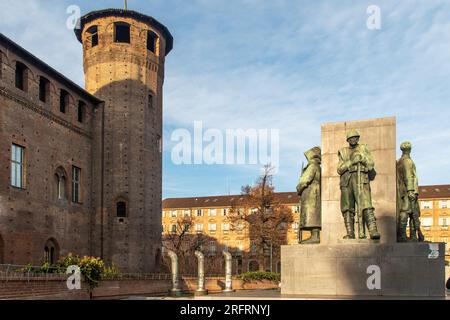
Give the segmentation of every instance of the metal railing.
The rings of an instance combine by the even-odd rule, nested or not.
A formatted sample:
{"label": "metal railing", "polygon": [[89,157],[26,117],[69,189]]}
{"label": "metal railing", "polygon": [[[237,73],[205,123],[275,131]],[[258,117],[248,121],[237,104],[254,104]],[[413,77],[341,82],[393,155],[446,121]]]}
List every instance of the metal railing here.
{"label": "metal railing", "polygon": [[51,280],[64,280],[68,277],[64,272],[60,272],[59,268],[51,267],[43,269],[41,266],[24,265],[4,264],[0,264],[0,281],[21,280],[26,280],[37,279],[44,280],[42,279]]}

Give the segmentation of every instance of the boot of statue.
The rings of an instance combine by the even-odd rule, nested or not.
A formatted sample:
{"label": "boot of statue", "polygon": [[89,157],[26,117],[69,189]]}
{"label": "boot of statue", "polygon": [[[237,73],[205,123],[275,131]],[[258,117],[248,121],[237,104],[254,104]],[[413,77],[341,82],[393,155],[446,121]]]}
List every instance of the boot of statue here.
{"label": "boot of statue", "polygon": [[364,222],[363,220],[362,223],[358,223],[358,238],[361,239],[366,239],[365,229]]}
{"label": "boot of statue", "polygon": [[408,216],[401,212],[400,215],[399,228],[398,232],[399,232],[398,242],[407,242],[408,240],[406,232],[407,224],[408,220]]}
{"label": "boot of statue", "polygon": [[344,221],[347,233],[347,235],[342,238],[344,239],[355,239],[354,226],[354,217],[352,213],[348,211],[344,213]]}
{"label": "boot of statue", "polygon": [[370,209],[366,209],[365,211],[364,209],[364,217],[365,221],[366,221],[370,236],[371,239],[376,240],[380,239],[380,234],[377,229],[376,219],[375,216],[374,211]]}
{"label": "boot of statue", "polygon": [[320,242],[320,229],[313,229],[311,232],[311,237],[308,239],[301,242],[301,244],[319,244]]}

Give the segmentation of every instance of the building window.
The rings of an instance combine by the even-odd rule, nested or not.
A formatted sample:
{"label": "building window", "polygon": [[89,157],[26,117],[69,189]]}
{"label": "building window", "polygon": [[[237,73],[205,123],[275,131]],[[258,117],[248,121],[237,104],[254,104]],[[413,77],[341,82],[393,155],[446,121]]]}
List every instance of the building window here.
{"label": "building window", "polygon": [[431,227],[433,224],[433,218],[431,217],[427,218],[421,218],[421,222],[423,227]]}
{"label": "building window", "polygon": [[159,153],[162,153],[162,139],[160,135],[157,135],[157,146]]}
{"label": "building window", "polygon": [[222,216],[227,216],[228,212],[228,209],[224,208],[223,210],[222,208]]}
{"label": "building window", "polygon": [[170,214],[170,215],[172,218],[176,218],[177,216],[177,211],[176,210],[172,210]]}
{"label": "building window", "polygon": [[202,209],[197,209],[197,215],[198,217],[202,217],[203,216],[203,212]]}
{"label": "building window", "polygon": [[208,229],[210,232],[216,232],[217,228],[217,225],[215,224],[209,224]]}
{"label": "building window", "polygon": [[222,225],[222,229],[223,233],[228,233],[230,229],[230,224],[228,223],[223,223]]}
{"label": "building window", "polygon": [[114,24],[115,30],[115,40],[113,41],[120,43],[130,43],[130,24],[123,22],[117,22]]}
{"label": "building window", "polygon": [[127,216],[127,206],[126,202],[122,201],[118,201],[116,205],[116,213],[117,217],[122,218],[128,217]]}
{"label": "building window", "polygon": [[16,62],[15,79],[15,87],[21,90],[26,91],[28,90],[28,69],[24,64],[20,62]]}
{"label": "building window", "polygon": [[209,215],[215,217],[217,213],[216,209],[210,209],[209,211]]}
{"label": "building window", "polygon": [[18,188],[25,188],[24,177],[25,168],[24,163],[25,148],[16,144],[12,144],[11,153],[11,185]]}
{"label": "building window", "polygon": [[44,261],[50,264],[51,265],[53,265],[57,262],[59,254],[59,250],[57,242],[53,239],[49,239],[45,244],[44,249]]}
{"label": "building window", "polygon": [[90,41],[91,47],[94,47],[98,45],[98,39],[99,41],[98,34],[98,27],[96,26],[90,26],[86,31],[86,32],[90,38]]}
{"label": "building window", "polygon": [[150,31],[148,31],[147,34],[147,50],[151,51],[152,53],[156,53],[158,37],[154,32]]}
{"label": "building window", "polygon": [[184,217],[190,217],[190,214],[191,216],[190,210],[184,210]]}
{"label": "building window", "polygon": [[66,113],[67,109],[67,107],[69,104],[69,94],[66,90],[62,89],[60,91],[60,112],[62,113]]}
{"label": "building window", "polygon": [[40,76],[39,85],[39,100],[45,103],[48,102],[50,90],[50,84],[49,80],[42,76]]}
{"label": "building window", "polygon": [[195,227],[196,232],[199,233],[203,232],[203,224],[196,224]]}
{"label": "building window", "polygon": [[66,198],[66,192],[65,194],[66,184],[66,177],[65,170],[61,167],[59,167],[56,171],[55,175],[56,185],[56,190],[57,198],[58,200],[62,200]]}
{"label": "building window", "polygon": [[153,109],[154,105],[152,104],[154,103],[153,99],[153,95],[151,94],[149,94],[148,97],[148,107],[149,109]]}
{"label": "building window", "polygon": [[214,241],[210,241],[209,251],[211,254],[215,254],[216,252],[216,242]]}
{"label": "building window", "polygon": [[83,123],[85,116],[86,105],[83,101],[79,101],[78,106],[78,112],[77,116],[78,120],[79,123]]}
{"label": "building window", "polygon": [[172,224],[171,227],[171,232],[172,234],[176,234],[177,232],[177,225],[176,224]]}
{"label": "building window", "polygon": [[439,226],[446,227],[448,227],[450,220],[450,218],[445,217],[443,218],[439,218]]}
{"label": "building window", "polygon": [[77,167],[73,166],[72,169],[72,202],[76,203],[80,203],[80,187],[81,173],[81,169]]}
{"label": "building window", "polygon": [[421,208],[424,209],[432,209],[433,207],[433,202],[431,201],[422,201],[421,204]]}
{"label": "building window", "polygon": [[446,200],[444,201],[439,201],[439,208],[443,209],[447,209],[448,207],[448,202],[450,202]]}

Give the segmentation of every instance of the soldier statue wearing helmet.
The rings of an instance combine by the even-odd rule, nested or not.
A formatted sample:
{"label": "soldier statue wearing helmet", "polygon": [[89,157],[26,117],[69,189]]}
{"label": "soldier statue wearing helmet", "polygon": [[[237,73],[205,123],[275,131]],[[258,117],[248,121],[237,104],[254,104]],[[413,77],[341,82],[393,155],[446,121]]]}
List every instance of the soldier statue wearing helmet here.
{"label": "soldier statue wearing helmet", "polygon": [[[300,180],[297,186],[297,192],[301,199],[299,235],[300,243],[303,244],[313,244],[320,243],[321,217],[321,190],[320,186],[321,182],[321,150],[319,147],[315,147],[303,153],[308,161],[306,168],[303,168]],[[311,232],[311,237],[308,239],[303,241],[302,232],[305,230]]]}
{"label": "soldier statue wearing helmet", "polygon": [[339,158],[339,162],[337,171],[340,176],[341,202],[341,210],[344,220],[347,234],[343,239],[355,239],[355,214],[357,219],[359,232],[358,236],[361,240],[366,238],[365,231],[365,226],[367,226],[371,239],[380,239],[380,235],[377,229],[374,207],[372,205],[370,183],[375,178],[374,161],[367,145],[359,144],[360,134],[355,130],[350,130],[347,134],[347,141],[350,147],[345,147],[340,149],[338,154]]}

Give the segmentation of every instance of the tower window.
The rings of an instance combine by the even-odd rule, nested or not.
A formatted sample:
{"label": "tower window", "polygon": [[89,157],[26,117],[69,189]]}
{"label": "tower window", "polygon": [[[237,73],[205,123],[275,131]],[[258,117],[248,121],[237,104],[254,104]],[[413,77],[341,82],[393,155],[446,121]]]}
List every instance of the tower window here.
{"label": "tower window", "polygon": [[80,100],[78,104],[78,122],[83,123],[85,115],[86,104],[82,101]]}
{"label": "tower window", "polygon": [[16,144],[12,144],[11,155],[11,185],[18,188],[25,188],[24,179],[24,165],[25,161],[24,160],[25,148]]}
{"label": "tower window", "polygon": [[116,207],[116,211],[117,217],[122,218],[127,217],[127,211],[126,202],[122,201],[118,201]]}
{"label": "tower window", "polygon": [[118,22],[114,24],[115,30],[115,37],[114,41],[116,42],[123,43],[130,43],[130,26],[128,23],[122,22]]}
{"label": "tower window", "polygon": [[50,82],[45,77],[41,76],[40,75],[39,86],[39,97],[40,101],[44,102],[44,103],[48,102],[50,87]]}
{"label": "tower window", "polygon": [[98,27],[96,26],[90,26],[86,31],[87,36],[91,39],[90,40],[91,47],[94,47],[98,45],[99,38],[98,37]]}
{"label": "tower window", "polygon": [[149,109],[153,109],[153,96],[154,95],[150,94],[148,96],[148,107]]}
{"label": "tower window", "polygon": [[156,53],[156,48],[158,37],[154,32],[150,31],[148,31],[147,34],[147,50],[151,51],[152,53]]}
{"label": "tower window", "polygon": [[24,64],[20,62],[16,62],[15,79],[15,87],[21,90],[26,91],[28,90],[28,69]]}
{"label": "tower window", "polygon": [[81,173],[81,169],[77,167],[73,166],[72,169],[72,202],[76,203],[80,203],[80,187]]}
{"label": "tower window", "polygon": [[69,94],[66,90],[62,89],[60,91],[60,112],[62,113],[66,113],[66,110],[69,103]]}

